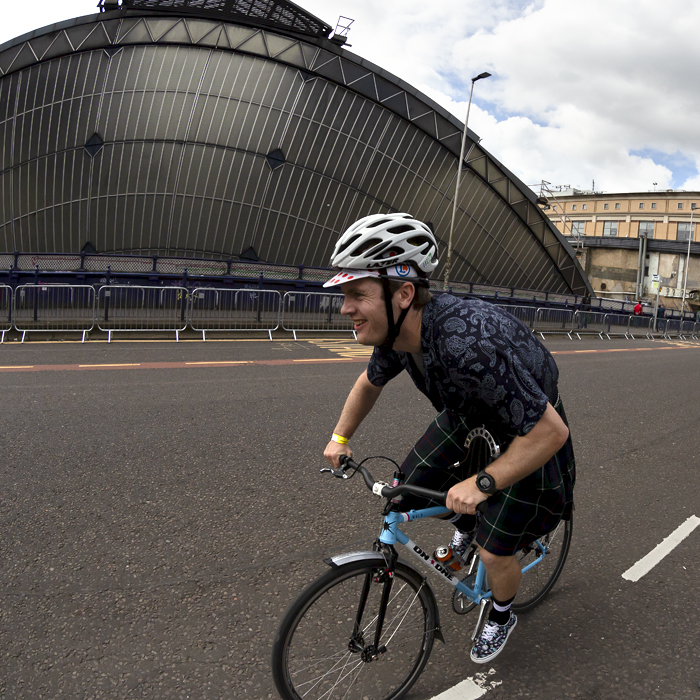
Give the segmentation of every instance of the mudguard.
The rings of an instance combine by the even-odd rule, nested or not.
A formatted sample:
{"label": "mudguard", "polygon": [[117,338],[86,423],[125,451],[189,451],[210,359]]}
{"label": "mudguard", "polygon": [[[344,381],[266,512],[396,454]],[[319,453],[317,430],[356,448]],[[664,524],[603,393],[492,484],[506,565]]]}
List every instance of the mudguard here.
{"label": "mudguard", "polygon": [[[339,567],[346,564],[362,560],[362,561],[371,560],[381,564],[385,563],[385,557],[379,552],[371,551],[357,551],[339,554],[322,560],[331,567]],[[427,593],[434,609],[436,623],[435,638],[445,644],[441,629],[438,603],[428,579],[403,559],[399,558],[399,562],[406,568],[410,569],[418,578],[422,579],[426,587]]]}

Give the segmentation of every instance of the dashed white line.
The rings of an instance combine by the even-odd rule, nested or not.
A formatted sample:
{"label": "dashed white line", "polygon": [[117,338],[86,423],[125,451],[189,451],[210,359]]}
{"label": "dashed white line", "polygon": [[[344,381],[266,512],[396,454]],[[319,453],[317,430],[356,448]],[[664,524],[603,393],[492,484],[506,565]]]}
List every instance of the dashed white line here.
{"label": "dashed white line", "polygon": [[496,672],[493,668],[486,672],[477,673],[474,677],[470,677],[449,689],[432,698],[431,700],[476,700],[484,696],[488,691],[497,686],[502,684],[502,681],[493,680],[489,680],[489,676],[493,676]]}
{"label": "dashed white line", "polygon": [[636,563],[624,573],[621,575],[624,579],[635,582],[645,575],[696,529],[700,524],[700,519],[696,515],[691,516],[672,533],[667,537],[648,554]]}

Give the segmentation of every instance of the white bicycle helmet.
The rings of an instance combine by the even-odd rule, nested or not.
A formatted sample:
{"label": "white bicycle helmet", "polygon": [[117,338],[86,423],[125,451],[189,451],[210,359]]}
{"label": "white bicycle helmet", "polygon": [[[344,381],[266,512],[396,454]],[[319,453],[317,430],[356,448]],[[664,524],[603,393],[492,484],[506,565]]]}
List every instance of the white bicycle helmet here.
{"label": "white bicycle helmet", "polygon": [[371,215],[357,221],[344,232],[337,242],[331,258],[331,266],[345,270],[378,270],[404,263],[410,265],[416,272],[415,277],[426,277],[437,268],[437,245],[434,235],[428,226],[405,213]]}
{"label": "white bicycle helmet", "polygon": [[401,326],[410,308],[406,307],[395,321],[393,313],[389,278],[395,278],[428,287],[428,276],[437,266],[437,245],[434,234],[428,226],[405,213],[370,215],[356,222],[341,235],[331,256],[331,264],[337,271],[334,277],[325,283],[324,288],[367,277],[376,277],[382,284],[388,324],[388,336],[382,345],[390,350],[399,334]]}

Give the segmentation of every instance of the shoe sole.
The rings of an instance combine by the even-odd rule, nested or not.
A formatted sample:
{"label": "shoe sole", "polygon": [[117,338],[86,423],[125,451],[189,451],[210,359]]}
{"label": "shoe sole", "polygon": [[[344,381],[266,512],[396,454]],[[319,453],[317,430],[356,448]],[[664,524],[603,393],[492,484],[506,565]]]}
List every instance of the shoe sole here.
{"label": "shoe sole", "polygon": [[472,651],[470,654],[470,659],[475,663],[480,664],[484,664],[489,662],[499,655],[505,647],[507,642],[510,635],[517,625],[517,617],[515,616],[515,620],[513,625],[512,625],[507,634],[505,640],[499,649],[490,655],[486,657],[480,657],[475,658]]}

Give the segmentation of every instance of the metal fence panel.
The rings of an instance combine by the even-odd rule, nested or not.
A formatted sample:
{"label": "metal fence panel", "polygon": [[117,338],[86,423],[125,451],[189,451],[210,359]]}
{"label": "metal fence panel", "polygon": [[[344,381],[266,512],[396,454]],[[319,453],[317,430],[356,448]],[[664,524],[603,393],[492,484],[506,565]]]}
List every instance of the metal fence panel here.
{"label": "metal fence panel", "polygon": [[12,325],[12,288],[6,285],[0,285],[0,343],[4,342],[4,336],[7,331],[11,329]]}
{"label": "metal fence panel", "polygon": [[666,319],[665,329],[663,333],[664,337],[670,338],[674,336],[679,337],[681,336],[681,329],[682,323],[681,319]]}
{"label": "metal fence panel", "polygon": [[681,325],[680,332],[681,337],[685,339],[686,337],[694,335],[694,329],[695,323],[692,321],[682,321]]}
{"label": "metal fence panel", "polygon": [[605,327],[604,332],[609,339],[611,335],[621,335],[628,339],[628,329],[629,315],[621,313],[607,313],[604,322]]}
{"label": "metal fence panel", "polygon": [[585,311],[575,311],[572,326],[572,332],[576,334],[579,339],[582,334],[597,334],[602,340],[602,334],[604,331],[606,314],[601,312]]}
{"label": "metal fence panel", "polygon": [[648,338],[652,336],[654,320],[653,318],[630,315],[628,318],[628,327],[627,331],[634,340],[635,335],[644,335]]}
{"label": "metal fence panel", "polygon": [[278,328],[280,323],[281,295],[279,291],[270,291],[243,289],[198,288],[192,291],[189,322],[193,330],[201,331],[203,340],[206,340],[206,331],[250,331],[259,330],[266,331],[269,335]]}
{"label": "metal fence panel", "polygon": [[96,316],[98,329],[109,332],[110,341],[112,331],[174,331],[179,341],[179,332],[187,327],[187,313],[188,295],[187,290],[181,287],[148,287],[117,285],[101,286],[99,290]]}
{"label": "metal fence panel", "polygon": [[502,309],[509,313],[527,325],[530,330],[534,330],[535,325],[537,308],[533,307],[512,306],[502,305],[497,305]]}
{"label": "metal fence panel", "polygon": [[86,333],[94,327],[95,289],[87,285],[32,284],[19,286],[14,290],[12,317],[15,329],[24,334],[30,331],[83,331],[83,341]]}
{"label": "metal fence panel", "polygon": [[296,331],[346,331],[353,332],[354,325],[351,319],[340,314],[344,296],[336,293],[287,292],[284,296],[283,304],[282,323],[283,329],[293,332],[296,340]]}
{"label": "metal fence panel", "polygon": [[573,322],[574,312],[570,310],[537,308],[534,332],[539,333],[544,339],[544,334],[567,334],[570,339],[573,326]]}

